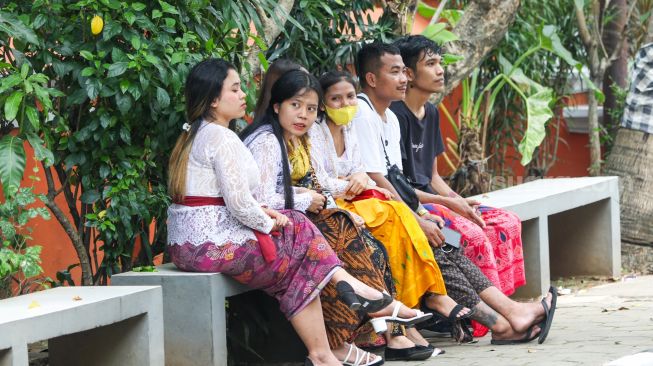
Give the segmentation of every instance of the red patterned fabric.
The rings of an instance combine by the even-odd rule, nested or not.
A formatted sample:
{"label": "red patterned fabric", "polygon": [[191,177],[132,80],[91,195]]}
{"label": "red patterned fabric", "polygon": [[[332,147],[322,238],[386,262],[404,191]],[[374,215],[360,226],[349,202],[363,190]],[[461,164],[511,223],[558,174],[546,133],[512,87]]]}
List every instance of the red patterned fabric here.
{"label": "red patterned fabric", "polygon": [[382,193],[377,190],[373,189],[369,189],[361,192],[361,193],[350,200],[352,202],[373,198],[374,198],[385,201],[388,200],[386,196]]}
{"label": "red patterned fabric", "polygon": [[[276,246],[269,235],[256,230],[252,230],[259,244],[261,252],[266,262],[271,263],[277,258]],[[218,206],[225,206],[225,200],[221,197],[186,196],[183,201],[178,204],[192,207],[213,205]],[[279,232],[269,233],[274,236],[278,236]]]}

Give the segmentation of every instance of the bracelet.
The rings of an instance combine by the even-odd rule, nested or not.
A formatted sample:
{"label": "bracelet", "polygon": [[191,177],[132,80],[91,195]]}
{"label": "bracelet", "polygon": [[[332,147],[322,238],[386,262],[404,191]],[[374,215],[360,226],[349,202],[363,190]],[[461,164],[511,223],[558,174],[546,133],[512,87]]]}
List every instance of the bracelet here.
{"label": "bracelet", "polygon": [[423,216],[429,213],[428,209],[427,211],[423,206],[420,206],[416,211],[419,216]]}

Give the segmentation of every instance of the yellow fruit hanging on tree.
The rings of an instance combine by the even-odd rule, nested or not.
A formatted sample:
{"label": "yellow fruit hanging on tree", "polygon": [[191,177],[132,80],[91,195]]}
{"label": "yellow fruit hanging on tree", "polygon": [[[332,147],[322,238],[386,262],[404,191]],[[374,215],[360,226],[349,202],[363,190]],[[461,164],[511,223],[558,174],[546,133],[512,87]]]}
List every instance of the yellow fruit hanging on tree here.
{"label": "yellow fruit hanging on tree", "polygon": [[91,23],[91,31],[93,35],[97,35],[102,32],[103,26],[103,21],[101,17],[97,15],[96,15],[92,18]]}

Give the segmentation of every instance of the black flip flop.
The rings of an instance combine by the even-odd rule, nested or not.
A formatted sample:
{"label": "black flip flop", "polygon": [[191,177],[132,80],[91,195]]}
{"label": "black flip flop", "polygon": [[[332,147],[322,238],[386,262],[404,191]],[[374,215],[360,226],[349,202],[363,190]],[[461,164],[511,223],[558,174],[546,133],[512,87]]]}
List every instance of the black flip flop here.
{"label": "black flip flop", "polygon": [[491,342],[492,345],[511,345],[527,343],[532,341],[536,338],[537,338],[539,334],[533,335],[532,335],[535,324],[532,324],[528,329],[526,335],[523,339],[511,340],[498,340],[492,339]]}
{"label": "black flip flop", "polygon": [[412,361],[425,360],[430,358],[433,352],[433,350],[425,346],[416,345],[416,346],[408,348],[398,349],[387,347],[385,349],[385,361]]}
{"label": "black flip flop", "polygon": [[548,292],[552,294],[551,307],[549,309],[546,303],[546,298],[543,298],[541,302],[544,308],[545,312],[545,319],[540,323],[541,331],[538,340],[538,344],[542,344],[546,339],[548,335],[553,319],[555,313],[558,294],[557,293],[557,289],[553,286],[551,286]]}

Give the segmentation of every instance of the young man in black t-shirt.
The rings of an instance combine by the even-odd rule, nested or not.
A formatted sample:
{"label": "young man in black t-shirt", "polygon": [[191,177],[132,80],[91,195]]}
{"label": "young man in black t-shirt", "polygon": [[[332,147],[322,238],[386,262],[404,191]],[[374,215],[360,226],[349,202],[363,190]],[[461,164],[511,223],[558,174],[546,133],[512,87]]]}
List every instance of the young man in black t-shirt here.
{"label": "young man in black t-shirt", "polygon": [[411,36],[399,40],[396,44],[400,49],[405,64],[409,84],[404,101],[394,101],[389,108],[397,115],[400,124],[403,172],[415,183],[422,204],[433,203],[445,206],[483,228],[485,224],[477,209],[480,202],[470,199],[464,199],[454,192],[438,174],[437,156],[445,151],[440,131],[439,113],[436,107],[428,101],[432,94],[444,91],[444,70],[441,64],[440,47],[432,41],[422,36]]}
{"label": "young man in black t-shirt", "polygon": [[[462,198],[445,183],[438,171],[437,156],[444,152],[437,107],[427,101],[433,94],[444,91],[444,71],[441,64],[440,46],[422,35],[404,37],[395,43],[407,68],[408,87],[404,101],[393,102],[390,107],[397,117],[400,127],[403,173],[413,180],[419,200],[431,212],[444,218],[448,227],[462,234],[460,249],[445,253],[438,250],[433,252],[442,272],[448,292],[462,304],[474,310],[471,318],[492,329],[492,344],[510,344],[527,342],[539,337],[540,344],[545,340],[552,322],[554,310],[548,311],[554,304],[554,288],[541,303],[518,303],[505,296],[514,293],[515,289],[525,283],[523,254],[521,239],[521,224],[517,216],[504,210],[481,206],[477,200]],[[457,286],[459,278],[465,278],[465,285]],[[474,298],[474,302],[467,302],[462,298]],[[532,320],[520,324],[525,317]],[[509,308],[520,310],[504,311]],[[483,329],[475,327],[480,333]]]}

